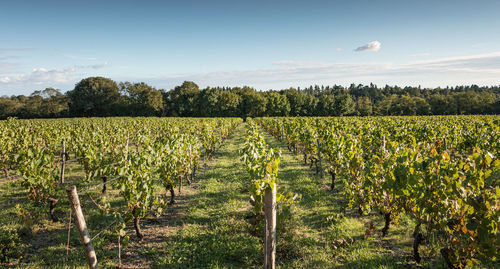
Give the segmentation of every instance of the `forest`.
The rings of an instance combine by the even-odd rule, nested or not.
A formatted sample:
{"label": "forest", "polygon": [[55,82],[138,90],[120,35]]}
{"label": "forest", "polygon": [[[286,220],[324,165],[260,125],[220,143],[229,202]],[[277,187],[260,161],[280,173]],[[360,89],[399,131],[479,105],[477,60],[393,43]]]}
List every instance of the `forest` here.
{"label": "forest", "polygon": [[0,97],[0,120],[11,117],[24,118],[95,117],[124,116],[238,117],[289,116],[375,116],[398,115],[454,115],[477,114],[500,114],[500,86],[479,86],[475,85],[440,88],[407,87],[352,84],[348,87],[336,85],[330,86],[317,85],[304,88],[293,88],[278,90],[259,91],[251,87],[207,87],[202,89],[194,82],[186,81],[181,85],[169,90],[159,89],[145,83],[117,82],[105,77],[90,77],[82,80],[76,84],[74,89],[64,93],[60,90],[52,88],[36,91],[30,95],[4,96]]}

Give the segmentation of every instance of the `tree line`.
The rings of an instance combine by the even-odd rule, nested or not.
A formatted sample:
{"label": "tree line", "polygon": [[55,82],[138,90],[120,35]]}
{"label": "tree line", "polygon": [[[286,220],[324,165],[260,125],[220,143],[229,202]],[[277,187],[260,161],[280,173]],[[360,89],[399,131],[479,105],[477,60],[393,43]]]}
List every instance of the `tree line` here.
{"label": "tree line", "polygon": [[27,118],[83,117],[120,116],[169,116],[192,117],[249,117],[272,116],[342,116],[407,115],[444,115],[467,114],[500,114],[500,86],[481,87],[476,85],[439,88],[404,87],[392,86],[378,87],[373,84],[368,85],[332,86],[311,86],[305,89],[293,88],[278,90],[258,91],[250,87],[209,87],[201,89],[193,82],[187,81],[171,90],[157,89],[145,83],[116,82],[110,79],[101,77],[91,77],[81,80],[73,89],[65,93],[53,88],[33,92],[30,96],[21,95],[0,97],[0,120],[10,117]]}

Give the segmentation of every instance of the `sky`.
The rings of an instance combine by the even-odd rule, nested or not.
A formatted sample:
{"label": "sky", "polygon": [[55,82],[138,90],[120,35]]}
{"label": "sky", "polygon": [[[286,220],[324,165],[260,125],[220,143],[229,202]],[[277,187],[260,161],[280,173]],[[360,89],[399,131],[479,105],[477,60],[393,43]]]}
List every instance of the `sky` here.
{"label": "sky", "polygon": [[0,0],[0,95],[30,95],[33,91],[53,87],[65,91],[72,90],[77,82],[89,76],[104,76],[116,81],[145,82],[159,89],[170,89],[186,80],[193,81],[201,87],[212,86],[250,86],[259,90],[280,89],[313,85],[336,85],[365,84],[434,87],[465,85],[500,85],[500,0],[477,0],[473,1],[451,0],[430,1],[424,0],[364,1],[346,0],[316,1],[292,0],[212,1],[136,1],[120,0],[52,1]]}

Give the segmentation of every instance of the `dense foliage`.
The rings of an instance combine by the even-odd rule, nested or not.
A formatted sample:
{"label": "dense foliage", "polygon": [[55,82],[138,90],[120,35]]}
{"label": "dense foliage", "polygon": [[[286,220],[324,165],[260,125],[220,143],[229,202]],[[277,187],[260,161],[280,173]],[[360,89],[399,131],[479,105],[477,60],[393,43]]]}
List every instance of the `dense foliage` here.
{"label": "dense foliage", "polygon": [[475,85],[428,89],[419,87],[403,87],[391,86],[379,87],[375,85],[327,86],[312,86],[304,89],[292,88],[280,90],[258,91],[249,87],[208,87],[202,90],[195,83],[187,81],[171,90],[157,89],[144,83],[123,82],[118,84],[110,79],[99,77],[89,77],[79,82],[74,89],[63,94],[58,90],[51,88],[35,92],[29,96],[0,97],[0,120],[8,117],[31,118],[69,117],[115,116],[178,116],[201,117],[249,117],[272,116],[333,116],[356,115],[362,116],[379,115],[446,115],[469,114],[500,114],[500,86],[482,87]]}
{"label": "dense foliage", "polygon": [[262,118],[258,121],[272,133],[287,142],[291,150],[303,153],[305,162],[325,170],[331,175],[332,190],[336,180],[341,179],[346,200],[362,214],[367,214],[371,211],[381,212],[386,220],[381,235],[387,235],[391,223],[397,223],[401,216],[405,215],[415,220],[414,239],[414,259],[420,262],[419,245],[431,238],[438,240],[442,256],[450,268],[475,268],[482,265],[490,269],[498,265],[500,242],[499,224],[500,220],[500,119],[496,116],[458,116],[452,117],[318,118]]}
{"label": "dense foliage", "polygon": [[297,197],[290,193],[285,193],[278,189],[278,174],[280,158],[280,152],[276,152],[269,147],[259,130],[257,124],[250,119],[248,125],[249,126],[248,135],[241,154],[247,170],[250,176],[250,202],[253,207],[253,215],[251,219],[257,230],[259,229],[263,219],[265,203],[265,195],[266,191],[270,191],[276,188],[276,198],[278,215],[283,216],[287,216],[291,206]]}
{"label": "dense foliage", "polygon": [[[180,192],[183,178],[190,184],[189,178],[194,176],[201,156],[209,157],[242,119],[219,119],[140,118],[102,118],[51,120],[19,120],[11,119],[0,122],[0,138],[2,142],[0,149],[0,165],[6,175],[16,174],[21,177],[20,184],[24,187],[29,198],[36,205],[50,205],[50,217],[55,221],[54,208],[61,197],[57,197],[57,190],[64,187],[59,180],[61,158],[72,158],[68,161],[77,162],[83,169],[85,176],[71,183],[86,182],[96,186],[104,185],[109,188],[118,190],[126,205],[122,208],[110,208],[110,205],[104,205],[103,210],[116,217],[123,225],[132,220],[138,237],[143,237],[140,227],[140,219],[149,214],[158,213],[166,206],[163,195],[156,186],[164,186],[166,193],[170,192],[170,203],[174,202],[174,187],[178,186]],[[66,147],[66,154],[61,154],[61,143],[64,139]]]}

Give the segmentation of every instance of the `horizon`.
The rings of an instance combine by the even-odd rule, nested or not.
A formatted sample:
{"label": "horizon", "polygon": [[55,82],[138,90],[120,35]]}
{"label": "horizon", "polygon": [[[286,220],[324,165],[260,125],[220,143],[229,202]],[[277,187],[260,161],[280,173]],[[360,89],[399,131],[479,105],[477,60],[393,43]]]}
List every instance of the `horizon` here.
{"label": "horizon", "polygon": [[118,1],[88,1],[80,3],[61,1],[40,2],[6,0],[0,12],[0,23],[3,35],[0,39],[0,96],[28,95],[35,91],[51,87],[66,92],[82,79],[93,76],[107,77],[116,81],[144,82],[156,88],[169,90],[185,81],[193,81],[201,87],[240,87],[244,85],[260,90],[296,88],[304,88],[314,85],[337,85],[348,87],[352,84],[396,85],[400,87],[444,88],[468,85],[489,86],[500,85],[500,17],[496,15],[500,5],[499,1],[416,1],[358,1],[354,3],[343,1],[314,1],[306,3],[298,1],[248,2],[214,1],[185,1],[181,3]]}

